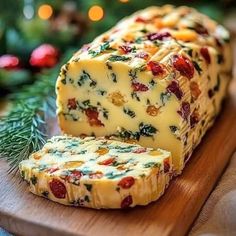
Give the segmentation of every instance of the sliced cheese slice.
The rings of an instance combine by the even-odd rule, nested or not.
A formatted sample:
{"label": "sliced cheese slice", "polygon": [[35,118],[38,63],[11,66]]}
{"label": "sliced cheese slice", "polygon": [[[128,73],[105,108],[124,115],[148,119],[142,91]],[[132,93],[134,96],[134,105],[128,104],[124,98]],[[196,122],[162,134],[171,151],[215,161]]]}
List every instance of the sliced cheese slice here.
{"label": "sliced cheese slice", "polygon": [[168,185],[172,172],[172,161],[170,152],[159,149],[145,148],[136,144],[132,144],[101,138],[87,137],[83,139],[66,136],[55,136],[49,140],[41,150],[31,155],[29,159],[21,162],[19,167],[22,176],[30,185],[30,191],[35,194],[65,205],[80,206],[95,208],[122,208],[133,207],[136,205],[145,205],[156,200],[163,194],[165,189]]}

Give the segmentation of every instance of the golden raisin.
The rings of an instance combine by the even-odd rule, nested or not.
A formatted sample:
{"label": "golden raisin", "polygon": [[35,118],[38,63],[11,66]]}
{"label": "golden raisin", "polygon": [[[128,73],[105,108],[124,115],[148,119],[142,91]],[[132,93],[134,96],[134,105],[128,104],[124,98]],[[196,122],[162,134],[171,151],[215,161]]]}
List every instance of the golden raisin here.
{"label": "golden raisin", "polygon": [[149,105],[146,110],[147,114],[151,116],[157,116],[159,112],[159,109],[161,108],[158,108],[153,105]]}
{"label": "golden raisin", "polygon": [[33,156],[34,159],[37,160],[41,159],[42,156],[38,153],[34,153]]}
{"label": "golden raisin", "polygon": [[106,148],[100,148],[95,152],[100,155],[104,155],[110,151]]}
{"label": "golden raisin", "polygon": [[163,154],[158,150],[151,150],[148,154],[152,156],[157,156]]}
{"label": "golden raisin", "polygon": [[63,166],[63,168],[67,168],[65,169],[70,168],[76,168],[82,165],[83,164],[85,163],[82,161],[68,161],[70,162],[65,162]]}
{"label": "golden raisin", "polygon": [[108,100],[113,103],[113,104],[117,106],[121,106],[126,102],[124,96],[118,91],[111,93],[108,95]]}
{"label": "golden raisin", "polygon": [[199,96],[201,94],[201,90],[199,88],[198,84],[196,82],[192,81],[190,84],[190,88],[192,97],[196,100]]}

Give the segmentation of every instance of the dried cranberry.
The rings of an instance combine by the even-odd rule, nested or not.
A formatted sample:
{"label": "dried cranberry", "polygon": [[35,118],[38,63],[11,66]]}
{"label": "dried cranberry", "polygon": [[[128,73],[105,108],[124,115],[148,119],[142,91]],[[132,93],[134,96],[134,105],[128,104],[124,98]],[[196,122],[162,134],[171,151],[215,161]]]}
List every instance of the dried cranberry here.
{"label": "dried cranberry", "polygon": [[129,195],[123,199],[121,203],[121,208],[128,208],[133,202],[132,196],[130,195]]}
{"label": "dried cranberry", "polygon": [[161,32],[159,33],[151,33],[147,35],[148,40],[153,41],[158,40],[162,40],[166,38],[171,37],[171,34],[168,32]]}
{"label": "dried cranberry", "polygon": [[115,160],[115,158],[113,157],[102,161],[97,164],[102,165],[109,165],[113,164],[113,163]]}
{"label": "dried cranberry", "polygon": [[187,58],[183,56],[179,55],[174,55],[173,58],[173,65],[175,69],[179,71],[182,76],[186,76],[189,80],[190,79],[193,77],[194,73],[194,67],[191,61]]}
{"label": "dried cranberry", "polygon": [[137,82],[132,82],[132,87],[134,91],[143,92],[147,91],[148,90],[150,89],[145,85],[141,83]]}
{"label": "dried cranberry", "polygon": [[47,168],[46,172],[50,173],[50,174],[55,172],[56,171],[60,169],[57,167],[52,167],[48,169]]}
{"label": "dried cranberry", "polygon": [[60,181],[57,179],[53,179],[49,184],[49,186],[51,190],[51,191],[55,197],[61,199],[65,198],[67,192],[66,189],[65,185]]}
{"label": "dried cranberry", "polygon": [[195,111],[191,114],[190,119],[190,124],[191,128],[194,128],[195,126],[199,121],[199,113],[196,111]]}
{"label": "dried cranberry", "polygon": [[179,86],[178,82],[175,80],[173,80],[167,87],[167,91],[175,94],[175,95],[179,100],[183,97],[183,93]]}
{"label": "dried cranberry", "polygon": [[142,147],[140,148],[138,148],[132,152],[138,154],[146,152],[146,148]]}
{"label": "dried cranberry", "polygon": [[73,110],[77,108],[77,106],[76,99],[74,98],[70,98],[72,99],[68,99],[68,101],[67,105],[68,109],[73,109]]}
{"label": "dried cranberry", "polygon": [[98,171],[94,173],[90,173],[89,176],[90,179],[98,179],[102,178],[104,174],[101,172]]}
{"label": "dried cranberry", "polygon": [[160,63],[153,61],[149,61],[147,65],[149,69],[150,70],[151,70],[153,75],[156,76],[157,76],[164,73],[164,71],[163,67]]}
{"label": "dried cranberry", "polygon": [[128,176],[123,178],[119,181],[118,186],[119,186],[124,189],[128,189],[135,183],[135,179],[131,176]]}
{"label": "dried cranberry", "polygon": [[144,52],[140,52],[136,54],[135,57],[142,58],[142,59],[147,60],[149,56],[148,53]]}
{"label": "dried cranberry", "polygon": [[85,113],[88,119],[88,121],[91,127],[92,126],[96,126],[101,127],[99,126],[104,126],[104,125],[98,118],[99,113],[98,112],[96,109],[97,108],[87,108],[86,110],[85,108]]}
{"label": "dried cranberry", "polygon": [[203,57],[208,64],[212,63],[211,62],[211,58],[209,54],[208,48],[206,47],[204,47],[200,49],[200,52]]}
{"label": "dried cranberry", "polygon": [[137,17],[135,20],[135,22],[142,23],[146,23],[147,21],[147,20],[141,17]]}
{"label": "dried cranberry", "polygon": [[131,47],[127,45],[124,45],[119,47],[124,54],[130,53],[132,51],[132,47]]}
{"label": "dried cranberry", "polygon": [[182,110],[178,111],[178,115],[179,113],[183,119],[187,120],[190,114],[190,104],[187,102],[183,102],[181,105],[181,109]]}
{"label": "dried cranberry", "polygon": [[164,173],[165,173],[169,172],[170,168],[170,166],[169,159],[165,159],[164,162]]}
{"label": "dried cranberry", "polygon": [[80,179],[83,175],[83,173],[81,171],[77,170],[73,170],[66,178],[67,181],[69,182],[73,182],[77,180],[81,180]]}

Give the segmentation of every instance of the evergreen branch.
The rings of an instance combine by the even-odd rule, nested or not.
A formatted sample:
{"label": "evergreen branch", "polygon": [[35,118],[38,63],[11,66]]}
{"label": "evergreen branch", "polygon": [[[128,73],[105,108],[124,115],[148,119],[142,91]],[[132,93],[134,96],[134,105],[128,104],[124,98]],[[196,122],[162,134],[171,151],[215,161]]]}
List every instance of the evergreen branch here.
{"label": "evergreen branch", "polygon": [[[9,172],[17,171],[18,166],[21,161],[28,158],[30,154],[40,149],[47,139],[47,126],[46,122],[47,118],[55,116],[55,82],[59,71],[60,65],[59,65],[53,69],[45,71],[43,74],[39,74],[35,83],[26,86],[18,92],[15,93],[10,96],[11,106],[9,112],[4,116],[0,117],[0,159],[2,158],[9,162],[10,167]],[[70,50],[63,56],[62,63],[68,60],[68,56],[72,55],[72,51]]]}

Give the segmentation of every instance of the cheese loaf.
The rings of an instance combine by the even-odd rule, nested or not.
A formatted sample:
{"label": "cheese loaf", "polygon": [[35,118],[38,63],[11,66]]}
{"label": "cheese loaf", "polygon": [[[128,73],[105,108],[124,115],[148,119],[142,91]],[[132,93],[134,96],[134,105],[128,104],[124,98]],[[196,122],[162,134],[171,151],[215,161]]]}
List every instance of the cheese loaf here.
{"label": "cheese loaf", "polygon": [[98,37],[91,43],[82,47],[62,68],[56,86],[59,124],[63,132],[75,136],[85,135],[106,136],[129,142],[136,142],[145,147],[161,148],[170,151],[173,156],[174,169],[177,174],[181,172],[186,162],[194,149],[213,122],[220,109],[221,102],[225,95],[227,86],[231,73],[232,64],[228,30],[192,8],[184,7],[175,8],[168,5],[162,7],[150,7],[134,14],[118,23],[115,27]]}
{"label": "cheese loaf", "polygon": [[168,185],[172,171],[172,161],[170,152],[159,149],[144,148],[136,144],[131,144],[108,140],[101,138],[88,137],[83,139],[64,136],[55,136],[49,140],[41,150],[31,155],[30,159],[21,162],[19,167],[22,176],[30,185],[30,191],[35,194],[66,205],[90,207],[91,208],[123,208],[132,207],[136,205],[145,205],[157,199],[163,194],[165,189]]}

